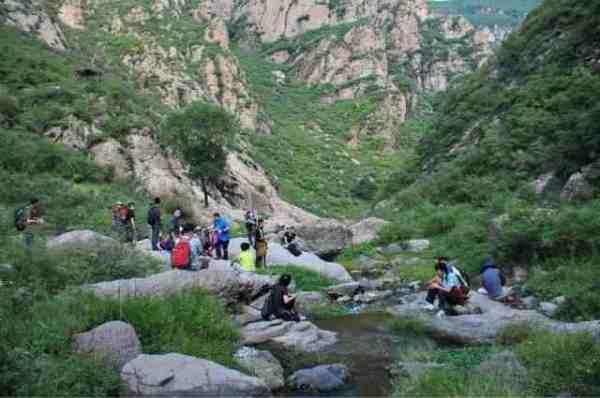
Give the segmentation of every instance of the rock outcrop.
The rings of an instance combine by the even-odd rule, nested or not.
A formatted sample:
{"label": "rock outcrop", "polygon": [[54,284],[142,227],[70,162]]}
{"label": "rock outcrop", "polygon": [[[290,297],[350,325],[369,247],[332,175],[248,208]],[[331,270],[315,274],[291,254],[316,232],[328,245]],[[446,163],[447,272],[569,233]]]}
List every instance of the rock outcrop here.
{"label": "rock outcrop", "polygon": [[273,391],[282,388],[285,384],[283,368],[278,360],[270,352],[262,350],[258,350],[251,347],[242,346],[234,355],[234,357],[242,367],[249,371],[254,376],[264,381],[267,386]]}
{"label": "rock outcrop", "polygon": [[350,226],[350,229],[352,233],[352,244],[357,245],[377,239],[379,232],[389,223],[384,220],[373,217],[362,220],[357,223]]}
{"label": "rock outcrop", "polygon": [[118,245],[119,243],[115,240],[111,238],[90,230],[77,230],[62,234],[47,240],[47,248],[61,250],[68,249],[91,248],[101,245]]}
{"label": "rock outcrop", "polygon": [[430,332],[438,336],[458,343],[471,344],[492,343],[505,327],[517,323],[526,323],[554,333],[568,333],[587,332],[593,335],[600,342],[600,320],[574,323],[554,321],[536,311],[528,310],[519,310],[513,309],[501,303],[490,300],[487,296],[472,292],[470,302],[480,308],[483,313],[458,316],[451,316],[437,317],[423,309],[425,303],[425,293],[420,293],[407,300],[408,304],[403,304],[390,308],[390,313],[403,317],[417,317],[423,321]]}
{"label": "rock outcrop", "polygon": [[174,397],[187,396],[210,397],[226,397],[235,396],[258,397],[271,395],[269,389],[265,383],[257,378],[244,375],[238,371],[227,368],[213,362],[198,358],[174,353],[160,355],[141,355],[125,365],[121,372],[121,377],[126,387],[128,395]]}
{"label": "rock outcrop", "polygon": [[295,228],[297,235],[303,242],[306,249],[320,256],[327,256],[339,254],[343,250],[352,244],[352,233],[350,229],[341,223],[334,220],[329,220],[323,219],[316,222],[298,225]]}
{"label": "rock outcrop", "polygon": [[244,272],[237,272],[225,261],[214,260],[209,264],[209,268],[198,271],[187,271],[173,270],[157,274],[144,278],[125,279],[82,286],[84,290],[92,291],[100,297],[121,298],[145,296],[158,296],[170,294],[189,289],[200,288],[219,296],[231,302],[237,302],[253,297],[264,285],[270,285],[274,282],[270,277]]}
{"label": "rock outcrop", "polygon": [[2,9],[0,13],[0,23],[13,26],[25,32],[33,34],[52,48],[58,50],[65,50],[65,38],[62,30],[58,23],[51,17],[48,12],[39,2],[32,0],[3,0],[0,6]]}
{"label": "rock outcrop", "polygon": [[320,329],[310,322],[306,321],[298,322],[288,322],[277,319],[278,320],[249,323],[241,329],[242,343],[244,344],[251,345],[269,342],[273,342],[281,345],[286,348],[293,350],[311,353],[317,352],[337,342],[336,333]]}
{"label": "rock outcrop", "polygon": [[101,325],[87,332],[74,335],[76,351],[97,356],[108,364],[120,370],[128,362],[134,359],[143,352],[141,350],[141,345],[134,328],[130,324],[120,321],[112,321]]}
{"label": "rock outcrop", "polygon": [[299,370],[293,373],[288,379],[288,385],[298,390],[311,391],[317,391],[326,392],[341,388],[349,377],[349,372],[347,367],[342,364],[332,364],[330,365],[320,365],[313,368]]}

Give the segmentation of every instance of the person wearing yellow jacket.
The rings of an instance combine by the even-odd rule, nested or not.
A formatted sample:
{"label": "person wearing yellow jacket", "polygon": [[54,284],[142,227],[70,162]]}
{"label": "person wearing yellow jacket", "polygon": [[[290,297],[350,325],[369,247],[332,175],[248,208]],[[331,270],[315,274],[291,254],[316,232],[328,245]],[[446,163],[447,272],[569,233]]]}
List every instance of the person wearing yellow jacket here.
{"label": "person wearing yellow jacket", "polygon": [[244,241],[241,245],[241,252],[232,262],[239,264],[242,270],[246,272],[256,272],[256,261],[255,256],[250,249],[250,244]]}

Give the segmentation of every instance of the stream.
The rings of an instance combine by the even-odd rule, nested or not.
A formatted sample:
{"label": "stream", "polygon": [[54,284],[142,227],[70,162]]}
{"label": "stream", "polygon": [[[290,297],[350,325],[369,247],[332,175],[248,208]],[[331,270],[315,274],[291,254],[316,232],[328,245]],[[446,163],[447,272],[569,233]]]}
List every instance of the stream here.
{"label": "stream", "polygon": [[423,337],[406,337],[396,335],[391,329],[391,321],[393,317],[384,313],[364,313],[323,320],[313,321],[321,329],[337,332],[339,342],[318,354],[327,356],[327,363],[342,363],[348,365],[350,372],[350,379],[346,385],[340,389],[326,393],[314,393],[299,391],[284,391],[282,395],[287,397],[360,396],[376,397],[389,396],[392,390],[392,380],[388,369],[398,357],[399,353],[408,348],[412,348],[431,345],[431,341]]}

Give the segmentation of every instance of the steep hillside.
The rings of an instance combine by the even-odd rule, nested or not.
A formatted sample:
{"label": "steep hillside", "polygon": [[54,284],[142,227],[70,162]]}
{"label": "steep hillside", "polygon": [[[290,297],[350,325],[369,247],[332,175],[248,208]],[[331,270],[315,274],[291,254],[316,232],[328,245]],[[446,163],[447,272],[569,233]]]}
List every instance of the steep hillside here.
{"label": "steep hillside", "polygon": [[439,250],[461,260],[470,271],[476,272],[484,257],[490,253],[495,255],[507,269],[520,268],[528,271],[531,277],[526,286],[546,298],[562,295],[568,299],[560,308],[560,316],[566,319],[599,318],[600,309],[594,287],[598,277],[598,240],[594,238],[600,230],[599,172],[600,74],[598,46],[600,39],[600,5],[591,1],[546,0],[541,7],[531,13],[520,30],[512,34],[502,46],[493,61],[437,98],[435,110],[418,145],[419,160],[413,168],[401,168],[387,184],[388,192],[396,192],[378,206],[378,212],[397,221],[387,232],[386,239],[392,240],[414,236],[433,236]]}
{"label": "steep hillside", "polygon": [[530,11],[542,3],[542,0],[430,0],[429,4],[433,12],[445,15],[463,15],[472,23],[477,26],[485,26],[491,29],[504,28],[512,29],[521,23]]}

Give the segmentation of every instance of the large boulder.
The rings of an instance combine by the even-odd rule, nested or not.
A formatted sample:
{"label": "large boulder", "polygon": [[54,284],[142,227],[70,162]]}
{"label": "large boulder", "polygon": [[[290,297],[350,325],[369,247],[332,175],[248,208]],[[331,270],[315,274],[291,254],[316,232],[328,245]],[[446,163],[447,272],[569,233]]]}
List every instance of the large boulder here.
{"label": "large boulder", "polygon": [[296,294],[296,308],[299,313],[304,314],[309,314],[312,308],[316,306],[326,305],[328,302],[327,298],[320,292],[300,292]]}
{"label": "large boulder", "polygon": [[352,244],[352,233],[350,229],[338,221],[322,219],[312,223],[297,225],[295,228],[298,237],[304,241],[308,250],[313,252],[320,256],[330,256],[339,254],[343,250]]}
{"label": "large boulder", "polygon": [[141,354],[141,344],[134,329],[130,324],[120,321],[111,321],[103,324],[87,332],[74,335],[76,351],[83,353],[90,353],[101,358],[108,365],[120,370],[125,364]]}
{"label": "large boulder", "polygon": [[288,322],[277,319],[272,321],[257,322],[251,323],[243,327],[241,331],[242,339],[242,344],[257,344],[269,342],[269,341],[278,343],[289,349],[311,353],[316,352],[337,342],[337,338],[336,333],[320,329],[310,322],[306,321],[300,322]]}
{"label": "large boulder", "polygon": [[353,296],[357,290],[361,288],[361,284],[358,282],[350,282],[341,284],[331,286],[326,289],[327,294],[335,298],[342,296]]}
{"label": "large boulder", "polygon": [[[284,265],[302,268],[316,272],[326,277],[342,282],[347,282],[352,281],[352,278],[346,269],[340,264],[325,261],[313,253],[304,252],[299,256],[295,256],[277,242],[270,241],[268,246],[267,265]],[[240,251],[240,244],[247,241],[242,238],[231,239],[230,246],[230,253],[232,257],[238,255]]]}
{"label": "large boulder", "polygon": [[563,188],[560,195],[561,199],[570,201],[573,200],[584,200],[591,199],[594,195],[594,188],[581,172],[577,172],[569,177],[568,181]]}
{"label": "large boulder", "polygon": [[111,238],[90,230],[77,230],[58,235],[47,240],[47,247],[50,249],[71,249],[92,248],[101,245],[118,245],[117,241]]}
{"label": "large boulder", "polygon": [[126,395],[174,397],[188,396],[207,397],[221,397],[238,396],[253,397],[268,396],[270,392],[268,386],[260,379],[248,376],[210,361],[190,356],[173,353],[161,355],[141,355],[126,364],[121,372],[121,377],[126,387]]}
{"label": "large boulder", "polygon": [[288,379],[288,384],[295,389],[313,391],[319,391],[326,392],[341,388],[349,377],[348,368],[342,364],[332,364],[330,365],[322,365],[307,369],[298,370],[291,375]]}
{"label": "large boulder", "polygon": [[239,272],[233,269],[227,261],[215,261],[210,262],[209,268],[198,271],[191,271],[173,270],[157,274],[144,278],[125,279],[86,285],[81,288],[94,292],[99,297],[121,298],[143,296],[157,296],[170,294],[187,289],[200,288],[224,298],[229,302],[237,302],[254,296],[266,285],[272,285],[274,282],[271,277],[245,272]]}
{"label": "large boulder", "polygon": [[251,374],[264,381],[267,386],[272,390],[277,390],[283,387],[285,383],[284,378],[284,371],[279,361],[268,351],[258,350],[252,347],[242,346],[234,355],[234,357],[242,367],[249,371]]}
{"label": "large boulder", "polygon": [[426,292],[421,292],[404,298],[406,303],[389,308],[389,312],[396,316],[416,318],[421,320],[430,333],[444,339],[463,344],[472,344],[493,343],[498,335],[509,325],[527,323],[550,332],[559,334],[583,332],[589,333],[596,339],[600,340],[600,321],[590,321],[574,323],[563,322],[552,320],[536,311],[514,309],[501,303],[491,300],[488,296],[473,292],[469,303],[481,309],[481,313],[456,316],[447,316],[437,317],[430,311],[424,310]]}
{"label": "large boulder", "polygon": [[377,239],[379,233],[385,226],[388,222],[384,220],[377,218],[371,217],[350,226],[350,229],[352,233],[352,244],[357,245]]}

